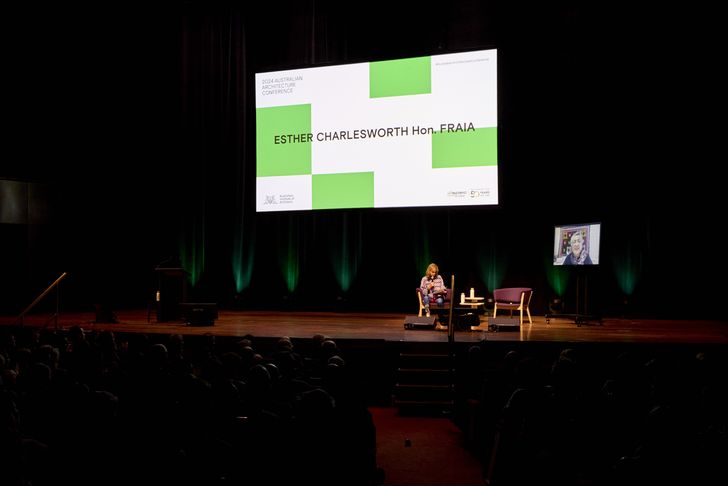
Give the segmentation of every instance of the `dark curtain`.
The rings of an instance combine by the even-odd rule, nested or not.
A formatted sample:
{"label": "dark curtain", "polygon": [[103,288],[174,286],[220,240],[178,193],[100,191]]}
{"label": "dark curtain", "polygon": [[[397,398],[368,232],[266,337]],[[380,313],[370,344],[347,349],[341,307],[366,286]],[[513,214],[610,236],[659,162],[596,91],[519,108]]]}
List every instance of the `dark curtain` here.
{"label": "dark curtain", "polygon": [[[716,129],[701,116],[712,103],[709,40],[714,29],[671,30],[671,12],[564,3],[523,6],[506,2],[462,0],[426,9],[420,3],[374,0],[364,5],[330,0],[283,1],[259,3],[185,1],[150,5],[47,6],[11,5],[6,29],[7,117],[7,159],[0,166],[0,178],[45,184],[54,201],[36,200],[39,207],[53,207],[52,215],[40,224],[2,222],[3,288],[13,292],[4,309],[19,309],[64,271],[64,303],[86,309],[101,301],[116,307],[146,305],[155,294],[154,266],[177,257],[190,274],[190,298],[249,308],[417,310],[414,290],[428,262],[437,262],[445,278],[456,275],[456,292],[473,287],[486,294],[496,286],[527,286],[535,289],[531,309],[545,313],[551,296],[574,293],[575,273],[553,270],[548,260],[554,225],[602,221],[602,264],[588,271],[589,291],[605,315],[629,312],[644,316],[715,315],[715,309],[665,305],[699,296],[701,287],[725,289],[726,260],[716,237],[724,204],[711,141]],[[255,214],[255,103],[252,84],[255,72],[417,56],[488,47],[499,48],[499,206],[483,208],[354,210]],[[681,25],[705,25],[701,13],[690,10]]]}

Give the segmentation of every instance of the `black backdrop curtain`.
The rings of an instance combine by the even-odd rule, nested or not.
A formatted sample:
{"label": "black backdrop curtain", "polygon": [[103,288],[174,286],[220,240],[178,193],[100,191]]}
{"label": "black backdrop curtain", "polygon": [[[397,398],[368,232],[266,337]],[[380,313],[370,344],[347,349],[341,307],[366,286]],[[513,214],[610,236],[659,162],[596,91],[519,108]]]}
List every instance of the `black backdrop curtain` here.
{"label": "black backdrop curtain", "polygon": [[[706,64],[711,31],[701,15],[683,11],[677,24],[657,20],[676,20],[667,11],[562,3],[524,7],[507,2],[461,0],[433,9],[411,2],[371,1],[365,5],[321,0],[283,1],[257,5],[191,1],[160,5],[9,7],[5,57],[9,83],[7,151],[18,155],[0,165],[0,178],[43,185],[46,196],[26,199],[28,206],[54,209],[38,221],[0,222],[5,310],[19,310],[60,273],[68,271],[64,301],[84,309],[104,300],[117,307],[145,305],[154,294],[154,266],[175,254],[192,276],[191,298],[246,308],[417,310],[414,289],[428,262],[437,262],[446,278],[455,273],[458,290],[473,287],[482,295],[499,286],[529,286],[536,289],[532,310],[545,313],[549,298],[563,294],[567,304],[574,290],[575,273],[549,265],[553,225],[597,221],[603,222],[602,265],[589,270],[590,293],[603,313],[614,315],[686,316],[717,315],[715,308],[667,305],[699,296],[704,287],[725,289],[726,261],[714,236],[722,200],[719,178],[709,176],[714,156],[707,143],[712,129],[698,123],[712,96]],[[257,72],[333,63],[375,60],[490,47],[499,48],[499,206],[479,209],[358,210],[259,215],[254,212],[255,167],[253,75]]]}

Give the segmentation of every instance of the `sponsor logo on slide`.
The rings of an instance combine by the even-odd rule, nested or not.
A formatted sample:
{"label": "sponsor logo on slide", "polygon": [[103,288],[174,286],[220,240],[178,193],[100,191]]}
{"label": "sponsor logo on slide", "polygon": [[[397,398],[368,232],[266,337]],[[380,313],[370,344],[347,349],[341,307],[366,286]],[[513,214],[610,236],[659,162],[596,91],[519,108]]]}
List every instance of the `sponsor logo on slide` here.
{"label": "sponsor logo on slide", "polygon": [[484,189],[470,189],[469,193],[470,197],[470,198],[474,198],[487,197],[490,195],[490,190],[486,188],[482,188]]}
{"label": "sponsor logo on slide", "polygon": [[272,195],[266,195],[263,204],[264,205],[290,204],[295,202],[295,194],[281,194],[277,196],[274,194]]}

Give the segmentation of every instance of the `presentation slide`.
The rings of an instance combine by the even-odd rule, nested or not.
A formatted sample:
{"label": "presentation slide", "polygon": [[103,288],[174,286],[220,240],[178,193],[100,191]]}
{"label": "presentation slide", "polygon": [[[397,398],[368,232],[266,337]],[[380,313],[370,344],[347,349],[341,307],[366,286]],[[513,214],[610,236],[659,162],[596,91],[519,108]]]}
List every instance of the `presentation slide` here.
{"label": "presentation slide", "polygon": [[404,59],[289,70],[256,74],[256,208],[258,212],[328,209],[498,205],[497,96],[497,57],[495,49]]}

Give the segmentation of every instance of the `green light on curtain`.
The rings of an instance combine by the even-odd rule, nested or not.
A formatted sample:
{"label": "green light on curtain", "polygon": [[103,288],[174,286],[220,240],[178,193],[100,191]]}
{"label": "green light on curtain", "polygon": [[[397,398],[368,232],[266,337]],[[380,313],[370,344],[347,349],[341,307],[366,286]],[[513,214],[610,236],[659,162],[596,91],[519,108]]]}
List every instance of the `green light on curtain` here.
{"label": "green light on curtain", "polygon": [[485,283],[489,293],[492,294],[495,289],[500,287],[504,278],[505,272],[507,265],[507,256],[503,255],[499,255],[494,246],[493,244],[489,248],[485,248],[482,252],[477,255],[478,266],[481,280]]}
{"label": "green light on curtain", "polygon": [[361,219],[358,220],[357,224],[354,228],[349,224],[348,215],[344,213],[341,228],[341,233],[339,238],[331,238],[332,247],[330,252],[331,262],[335,276],[342,292],[347,292],[350,288],[358,272],[361,254]]}
{"label": "green light on curtain", "polygon": [[249,287],[251,283],[255,251],[255,225],[251,225],[250,229],[246,228],[245,224],[245,220],[244,206],[241,199],[241,205],[237,211],[238,217],[235,223],[233,245],[231,258],[232,272],[237,294],[241,292]]}
{"label": "green light on curtain", "polygon": [[299,272],[299,268],[298,261],[297,257],[292,250],[289,250],[288,261],[285,267],[284,272],[284,277],[286,284],[289,293],[293,293],[296,289],[298,284]]}
{"label": "green light on curtain", "polygon": [[551,288],[558,297],[562,297],[566,289],[569,278],[569,273],[567,269],[561,266],[557,266],[553,265],[553,258],[549,256],[545,259],[544,263],[547,279]]}
{"label": "green light on curtain", "polygon": [[204,226],[204,218],[194,218],[191,226],[185,233],[178,243],[180,258],[183,267],[189,274],[190,282],[193,287],[198,283],[203,271],[205,267],[205,249]]}
{"label": "green light on curtain", "polygon": [[299,280],[299,270],[298,233],[298,228],[293,220],[289,220],[287,227],[287,236],[284,241],[280,244],[279,259],[279,264],[288,292],[293,293],[297,288]]}
{"label": "green light on curtain", "polygon": [[642,257],[641,253],[634,250],[629,246],[620,254],[615,254],[612,262],[615,275],[618,284],[625,295],[632,295],[640,276],[642,267]]}
{"label": "green light on curtain", "polygon": [[247,241],[248,250],[244,252],[244,243],[241,231],[236,237],[235,246],[231,260],[232,264],[233,276],[235,283],[236,291],[239,293],[249,287],[251,282],[255,248],[255,243]]}

